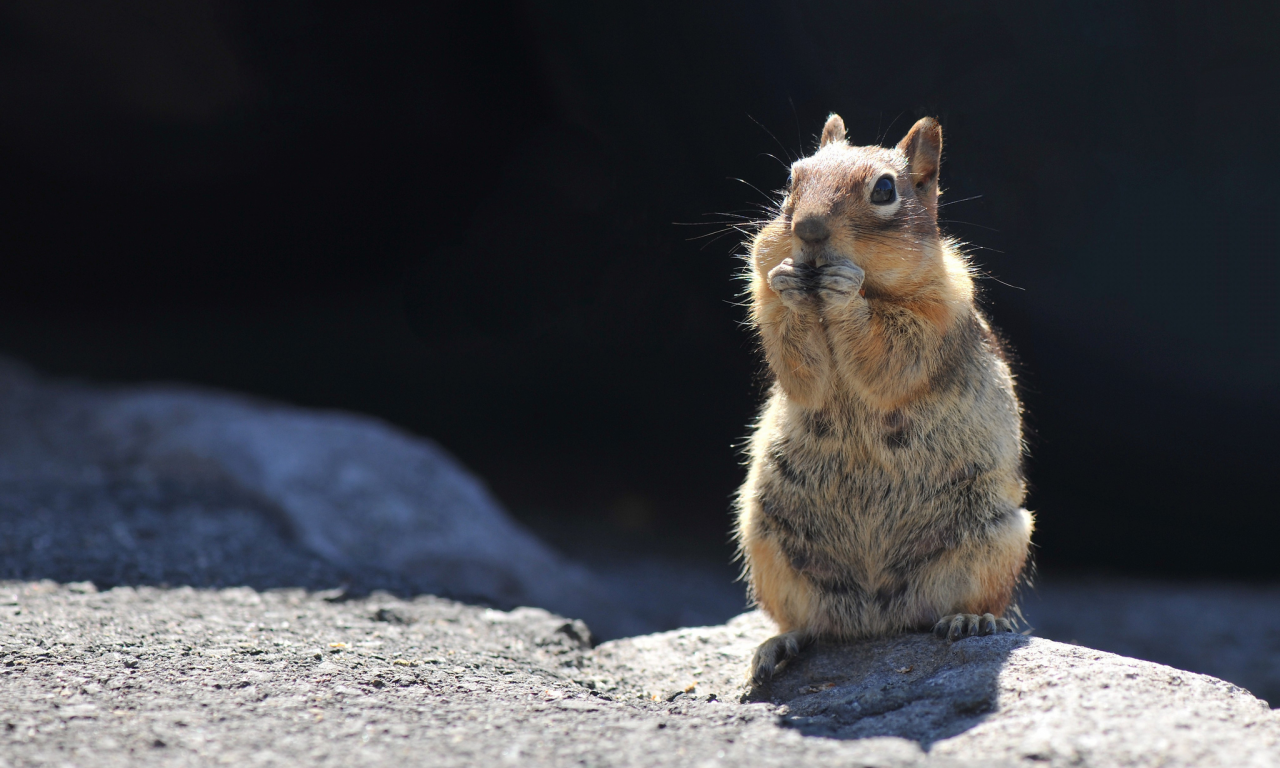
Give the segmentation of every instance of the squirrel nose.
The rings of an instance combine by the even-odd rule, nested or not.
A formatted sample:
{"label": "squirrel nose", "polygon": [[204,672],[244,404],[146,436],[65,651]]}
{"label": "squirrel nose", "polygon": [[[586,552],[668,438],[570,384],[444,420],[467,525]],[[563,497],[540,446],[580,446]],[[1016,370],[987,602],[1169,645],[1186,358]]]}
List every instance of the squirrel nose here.
{"label": "squirrel nose", "polygon": [[797,220],[793,226],[794,234],[807,243],[815,244],[824,241],[830,237],[830,231],[825,218],[817,215],[809,215]]}

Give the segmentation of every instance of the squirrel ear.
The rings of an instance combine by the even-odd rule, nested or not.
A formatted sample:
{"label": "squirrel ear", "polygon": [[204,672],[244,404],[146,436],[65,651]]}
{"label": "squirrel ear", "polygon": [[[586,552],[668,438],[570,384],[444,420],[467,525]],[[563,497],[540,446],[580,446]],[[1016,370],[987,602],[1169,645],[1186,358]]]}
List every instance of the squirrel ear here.
{"label": "squirrel ear", "polygon": [[925,117],[918,120],[898,146],[907,157],[909,177],[918,194],[927,204],[936,203],[938,188],[938,175],[942,145],[942,131],[939,123],[931,117]]}
{"label": "squirrel ear", "polygon": [[829,116],[824,126],[821,136],[819,149],[833,142],[842,141],[846,141],[846,129],[842,119],[839,115],[832,113]]}

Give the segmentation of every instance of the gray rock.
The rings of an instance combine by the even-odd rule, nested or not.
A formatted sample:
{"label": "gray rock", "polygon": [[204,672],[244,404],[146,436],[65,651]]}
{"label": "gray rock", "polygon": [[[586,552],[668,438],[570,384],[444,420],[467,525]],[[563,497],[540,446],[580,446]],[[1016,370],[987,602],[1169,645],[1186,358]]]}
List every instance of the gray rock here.
{"label": "gray rock", "polygon": [[775,630],[762,615],[752,612],[721,627],[694,628],[600,645],[588,667],[598,687],[622,696],[665,700],[675,691],[689,691],[687,697],[776,704],[779,725],[812,737],[843,740],[905,739],[918,745],[932,757],[987,764],[1030,762],[1055,765],[1265,765],[1280,763],[1280,719],[1266,704],[1239,687],[1211,677],[1089,649],[1018,635],[971,638],[952,643],[923,634],[850,645],[820,645],[805,652],[765,689],[748,690],[743,678],[753,648]]}
{"label": "gray rock", "polygon": [[[648,625],[620,607],[585,568],[563,559],[510,518],[476,479],[431,441],[407,435],[371,418],[339,413],[319,413],[227,395],[176,387],[101,389],[42,379],[19,365],[0,361],[0,515],[7,577],[91,578],[101,584],[183,582],[199,586],[238,582],[261,586],[330,586],[362,579],[369,585],[447,595],[504,606],[531,604],[587,618],[613,636],[645,630]],[[29,562],[23,551],[47,552],[52,563]]]}
{"label": "gray rock", "polygon": [[91,584],[0,583],[0,765],[350,765],[843,766],[1248,766],[1280,763],[1280,723],[1266,705],[1234,686],[1205,676],[1063,644],[1018,636],[967,639],[951,644],[923,635],[863,644],[811,648],[766,690],[748,691],[742,683],[748,655],[774,629],[757,613],[722,624],[587,646],[583,626],[536,608],[502,612],[425,596],[409,601],[382,595],[336,602],[298,590],[116,588],[99,594]]}
{"label": "gray rock", "polygon": [[1036,635],[1212,675],[1240,685],[1273,704],[1280,703],[1280,586],[1209,581],[1193,582],[1164,582],[1151,579],[1083,577],[1044,577],[1035,589],[1026,590],[1021,604]]}

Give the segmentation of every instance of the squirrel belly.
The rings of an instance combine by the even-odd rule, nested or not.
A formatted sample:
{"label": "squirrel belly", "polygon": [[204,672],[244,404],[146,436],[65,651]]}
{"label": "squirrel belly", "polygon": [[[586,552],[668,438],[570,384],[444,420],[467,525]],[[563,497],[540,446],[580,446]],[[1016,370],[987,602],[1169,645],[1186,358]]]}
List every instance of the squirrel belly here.
{"label": "squirrel belly", "polygon": [[952,636],[1010,629],[1004,618],[1025,568],[1034,520],[1023,504],[1021,409],[1000,343],[976,305],[969,265],[955,246],[940,235],[936,219],[941,129],[926,117],[894,148],[849,146],[839,116],[829,118],[818,152],[797,162],[778,216],[758,233],[751,245],[751,318],[775,382],[750,442],[750,470],[738,496],[737,536],[752,599],[779,624],[783,634],[760,647],[751,674],[761,682],[809,640],[865,638],[947,625]]}

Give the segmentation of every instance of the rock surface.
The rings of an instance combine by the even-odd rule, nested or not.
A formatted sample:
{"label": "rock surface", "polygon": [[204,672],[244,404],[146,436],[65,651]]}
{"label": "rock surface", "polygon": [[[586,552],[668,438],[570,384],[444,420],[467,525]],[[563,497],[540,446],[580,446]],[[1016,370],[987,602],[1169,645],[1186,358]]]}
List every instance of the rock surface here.
{"label": "rock surface", "polygon": [[1164,582],[1148,579],[1057,576],[1043,579],[1044,585],[1025,592],[1021,603],[1036,635],[1212,675],[1238,684],[1274,705],[1280,704],[1280,586],[1224,582]]}
{"label": "rock surface", "polygon": [[380,594],[353,601],[295,590],[274,591],[119,588],[98,594],[91,585],[0,583],[0,765],[204,765],[212,763],[275,765],[594,765],[598,766],[947,765],[1250,766],[1280,763],[1280,723],[1263,702],[1222,681],[1145,662],[1022,636],[966,639],[953,644],[922,635],[860,645],[813,648],[764,691],[746,691],[740,683],[748,654],[773,628],[756,613],[728,624],[609,642],[593,650],[583,640],[585,627],[535,608],[502,613],[425,596],[408,602]]}
{"label": "rock surface", "polygon": [[[948,642],[925,635],[910,635],[881,641],[817,647],[805,653],[766,689],[745,692],[745,700],[778,704],[779,723],[809,736],[846,740],[904,738],[921,746],[932,758],[949,757],[961,762],[1035,762],[1053,765],[1161,765],[1272,764],[1280,760],[1280,718],[1263,702],[1236,686],[1211,677],[1080,647],[1015,634]],[[727,697],[742,690],[738,682],[753,648],[773,630],[761,614],[751,612],[722,627],[695,628],[608,643],[596,649],[597,667],[617,676],[603,680],[628,693],[639,689],[661,698],[696,681],[696,691]]]}

